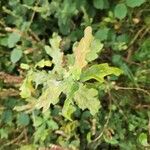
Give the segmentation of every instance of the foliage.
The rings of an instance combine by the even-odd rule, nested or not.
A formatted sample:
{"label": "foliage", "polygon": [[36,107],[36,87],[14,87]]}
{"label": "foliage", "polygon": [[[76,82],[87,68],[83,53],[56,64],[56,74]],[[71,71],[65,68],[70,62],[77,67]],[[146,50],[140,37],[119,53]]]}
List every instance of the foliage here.
{"label": "foliage", "polygon": [[150,40],[149,36],[150,30],[150,15],[149,17],[150,2],[145,0],[121,0],[117,1],[103,0],[32,0],[2,0],[0,3],[0,62],[0,121],[0,149],[11,149],[32,150],[45,148],[58,149],[88,149],[92,150],[101,149],[140,150],[149,149],[150,146],[149,142],[150,94],[150,81],[149,77],[150,73]]}

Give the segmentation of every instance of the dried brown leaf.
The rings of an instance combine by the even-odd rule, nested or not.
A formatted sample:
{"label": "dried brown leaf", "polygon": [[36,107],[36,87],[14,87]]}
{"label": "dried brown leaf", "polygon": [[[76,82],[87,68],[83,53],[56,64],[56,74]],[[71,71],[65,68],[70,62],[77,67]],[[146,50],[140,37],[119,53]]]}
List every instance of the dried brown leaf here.
{"label": "dried brown leaf", "polygon": [[89,51],[90,53],[90,46],[93,39],[92,33],[92,29],[89,25],[84,31],[84,36],[80,41],[77,47],[74,48],[75,60],[75,65],[74,63],[75,68],[79,68],[81,69],[87,65],[86,56]]}

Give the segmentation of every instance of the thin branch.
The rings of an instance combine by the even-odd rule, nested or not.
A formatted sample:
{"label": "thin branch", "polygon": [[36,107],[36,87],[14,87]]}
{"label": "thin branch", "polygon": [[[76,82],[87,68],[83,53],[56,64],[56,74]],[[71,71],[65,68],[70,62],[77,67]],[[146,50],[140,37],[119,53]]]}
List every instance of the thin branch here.
{"label": "thin branch", "polygon": [[134,37],[129,44],[129,46],[127,47],[129,47],[134,44],[134,43],[139,36],[146,28],[146,26],[143,26],[135,35]]}
{"label": "thin branch", "polygon": [[19,76],[16,76],[8,74],[4,72],[0,72],[0,80],[4,80],[4,83],[11,84],[20,84],[22,82],[23,78]]}
{"label": "thin branch", "polygon": [[3,99],[7,97],[10,97],[19,96],[19,92],[20,93],[18,90],[11,88],[7,89],[4,89],[0,90],[0,98]]}
{"label": "thin branch", "polygon": [[142,34],[140,38],[141,39],[150,31],[150,27],[147,27],[143,33]]}
{"label": "thin branch", "polygon": [[150,96],[150,94],[147,90],[140,88],[136,87],[138,88],[134,87],[125,87],[115,86],[115,90],[135,90],[140,91]]}
{"label": "thin branch", "polygon": [[5,23],[0,20],[0,25],[4,27],[6,27]]}
{"label": "thin branch", "polygon": [[103,128],[101,132],[98,137],[97,137],[91,142],[96,142],[97,141],[101,138],[105,131],[105,130],[107,127],[109,123],[111,117],[112,111],[111,107],[112,103],[112,97],[110,91],[111,90],[108,90],[109,104],[109,113],[107,117],[106,123],[105,123]]}
{"label": "thin branch", "polygon": [[25,128],[20,134],[20,135],[11,141],[3,145],[3,148],[12,144],[16,143],[17,141],[22,139],[25,133]]}
{"label": "thin branch", "polygon": [[132,54],[132,50],[130,48],[135,42],[140,35],[146,28],[146,26],[143,26],[135,35],[133,39],[131,41],[128,46],[128,53],[126,59],[128,63],[130,60],[130,58]]}
{"label": "thin branch", "polygon": [[[30,21],[28,27],[26,31],[28,31],[29,30],[35,16],[36,11],[33,11],[32,15],[31,16]],[[35,7],[39,4],[40,0],[37,0],[36,5],[35,3]]]}

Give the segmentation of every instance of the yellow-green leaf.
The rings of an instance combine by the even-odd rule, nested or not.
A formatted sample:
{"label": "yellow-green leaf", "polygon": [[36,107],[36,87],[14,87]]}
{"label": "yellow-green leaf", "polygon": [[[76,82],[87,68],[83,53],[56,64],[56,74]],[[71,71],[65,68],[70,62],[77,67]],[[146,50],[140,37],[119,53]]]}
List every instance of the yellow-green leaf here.
{"label": "yellow-green leaf", "polygon": [[94,115],[97,113],[100,107],[100,102],[98,98],[98,91],[96,89],[92,88],[88,88],[85,86],[81,84],[80,85],[79,89],[80,90],[76,91],[74,99],[79,108],[83,109],[81,110],[89,109],[91,114]]}
{"label": "yellow-green leaf", "polygon": [[[72,114],[76,109],[73,102],[73,98],[75,93],[78,89],[78,85],[74,83],[74,82],[69,80],[69,81],[66,82],[66,90],[65,91],[67,99],[65,101],[62,111],[62,115],[66,118],[70,120],[72,120],[71,117]],[[71,84],[72,83],[74,84]]]}
{"label": "yellow-green leaf", "polygon": [[43,89],[42,95],[40,96],[38,100],[36,105],[34,106],[38,109],[43,108],[43,112],[47,112],[45,111],[48,110],[51,104],[56,105],[54,104],[58,103],[59,99],[59,97],[63,89],[60,82],[53,80],[55,81],[50,81],[49,85],[47,86],[50,86],[46,89]]}
{"label": "yellow-green leaf", "polygon": [[31,94],[34,90],[34,89],[31,82],[32,80],[32,76],[30,76],[26,77],[26,78],[23,82],[23,83],[20,88],[21,91],[20,94],[22,98],[27,98],[31,96]]}
{"label": "yellow-green leaf", "polygon": [[51,47],[47,45],[45,47],[46,53],[52,57],[52,61],[55,65],[54,70],[58,70],[57,71],[61,68],[62,68],[63,58],[63,52],[60,51],[62,50],[58,47],[60,47],[61,38],[62,37],[58,36],[58,34],[54,33],[52,37],[52,39],[50,39],[50,43]]}
{"label": "yellow-green leaf", "polygon": [[43,68],[45,66],[49,67],[53,64],[52,63],[51,61],[42,59],[42,60],[38,62],[35,66],[36,67]]}
{"label": "yellow-green leaf", "polygon": [[90,52],[88,52],[86,56],[86,60],[89,62],[95,60],[97,57],[98,59],[98,53],[100,53],[101,49],[102,51],[103,45],[100,41],[99,39],[94,39],[91,43],[90,50],[91,48]]}
{"label": "yellow-green leaf", "polygon": [[103,81],[104,83],[104,77],[108,75],[115,74],[113,75],[119,76],[122,72],[123,74],[122,70],[119,70],[121,69],[114,67],[110,67],[107,63],[103,63],[105,64],[94,65],[89,68],[83,72],[80,79],[82,80],[80,81],[84,81],[82,82],[92,79],[94,79],[102,83]]}

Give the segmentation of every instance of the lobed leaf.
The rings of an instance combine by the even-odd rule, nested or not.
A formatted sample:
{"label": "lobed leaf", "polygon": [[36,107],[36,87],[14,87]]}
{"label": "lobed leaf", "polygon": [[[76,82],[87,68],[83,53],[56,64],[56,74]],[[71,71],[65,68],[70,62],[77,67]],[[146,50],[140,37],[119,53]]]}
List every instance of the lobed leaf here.
{"label": "lobed leaf", "polygon": [[52,57],[52,61],[55,65],[54,70],[58,70],[57,71],[62,68],[63,58],[63,51],[62,53],[60,47],[59,49],[61,40],[60,36],[57,36],[59,35],[55,33],[52,35],[52,39],[50,39],[50,43],[51,47],[47,45],[45,47],[46,53],[50,56]]}
{"label": "lobed leaf", "polygon": [[39,109],[42,108],[43,108],[43,112],[46,112],[49,108],[51,104],[56,105],[54,104],[58,103],[60,94],[61,94],[62,90],[63,90],[60,82],[58,81],[52,80],[54,81],[50,81],[50,82],[47,89],[44,88],[42,94],[39,98],[37,104],[36,103],[35,108]]}
{"label": "lobed leaf", "polygon": [[98,98],[98,91],[96,89],[92,88],[88,88],[85,86],[81,84],[80,84],[78,92],[77,90],[74,97],[74,99],[79,108],[83,109],[81,110],[89,109],[91,114],[94,115],[97,113],[100,107],[100,102]]}
{"label": "lobed leaf", "polygon": [[70,120],[72,120],[71,117],[71,116],[76,109],[74,105],[73,98],[75,93],[78,89],[78,84],[77,84],[72,81],[70,82],[71,81],[67,82],[66,83],[66,89],[65,93],[67,98],[66,98],[62,111],[62,115],[66,118]]}
{"label": "lobed leaf", "polygon": [[103,46],[103,44],[99,41],[101,40],[95,39],[94,39],[91,44],[90,49],[91,47],[91,51],[88,53],[87,52],[86,59],[89,63],[90,62],[96,59],[97,57],[98,59],[98,53],[102,50]]}
{"label": "lobed leaf", "polygon": [[74,48],[75,62],[74,67],[80,70],[83,70],[81,69],[87,65],[87,63],[86,56],[88,52],[90,52],[91,49],[90,48],[91,43],[93,39],[92,30],[93,29],[89,26],[85,29],[84,34],[84,36],[80,41],[77,47]]}

